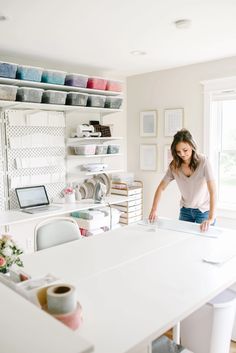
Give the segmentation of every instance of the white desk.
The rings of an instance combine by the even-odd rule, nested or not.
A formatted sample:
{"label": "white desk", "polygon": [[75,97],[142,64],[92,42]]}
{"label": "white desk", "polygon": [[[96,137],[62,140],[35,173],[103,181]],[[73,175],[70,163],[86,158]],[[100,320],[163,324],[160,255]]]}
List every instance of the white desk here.
{"label": "white desk", "polygon": [[34,214],[28,214],[23,212],[19,210],[14,210],[4,211],[0,212],[0,227],[3,226],[3,227],[21,223],[34,221],[40,219],[51,216],[59,216],[64,214],[82,210],[90,208],[97,208],[107,206],[112,204],[121,203],[128,200],[126,196],[112,195],[105,198],[104,202],[100,203],[96,203],[91,199],[87,199],[73,203],[69,204],[55,204],[59,209],[47,212],[41,212]]}
{"label": "white desk", "polygon": [[30,255],[24,257],[25,271],[37,275],[50,272],[77,286],[78,298],[82,305],[84,315],[84,322],[77,334],[93,344],[95,348],[95,353],[122,353],[129,352],[138,347],[143,347],[223,290],[233,284],[236,280],[236,256],[219,267],[202,261],[205,256],[214,249],[224,248],[224,250],[236,249],[236,238],[233,232],[223,231],[222,236],[218,239],[178,232],[161,230],[149,233],[147,228],[140,226],[130,226],[115,232],[103,234],[96,237],[66,244]]}

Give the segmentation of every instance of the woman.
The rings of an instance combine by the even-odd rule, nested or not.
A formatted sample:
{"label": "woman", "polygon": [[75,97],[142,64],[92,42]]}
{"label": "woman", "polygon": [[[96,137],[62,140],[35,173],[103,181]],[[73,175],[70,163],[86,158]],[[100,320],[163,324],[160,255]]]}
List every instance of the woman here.
{"label": "woman", "polygon": [[152,222],[157,218],[158,210],[158,206],[162,193],[170,182],[175,179],[181,193],[180,210],[179,220],[200,223],[200,227],[201,231],[207,231],[210,225],[215,223],[215,204],[216,200],[215,191],[215,183],[210,164],[206,157],[197,153],[197,147],[195,142],[192,137],[191,133],[187,129],[182,129],[175,134],[171,147],[171,151],[173,159],[164,177],[158,186],[155,194],[151,211],[148,219]]}

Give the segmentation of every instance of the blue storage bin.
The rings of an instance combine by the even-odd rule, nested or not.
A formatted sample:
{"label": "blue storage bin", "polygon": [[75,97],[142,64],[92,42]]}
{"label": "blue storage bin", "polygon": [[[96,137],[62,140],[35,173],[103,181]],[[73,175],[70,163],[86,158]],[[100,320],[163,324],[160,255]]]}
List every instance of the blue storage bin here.
{"label": "blue storage bin", "polygon": [[55,70],[44,70],[42,76],[42,82],[47,83],[53,84],[57,84],[64,85],[65,81],[66,73],[67,72]]}
{"label": "blue storage bin", "polygon": [[17,77],[16,76],[17,64],[14,64],[0,61],[0,77],[13,78]]}
{"label": "blue storage bin", "polygon": [[29,66],[20,65],[17,67],[16,78],[18,79],[32,81],[41,82],[41,80],[43,69],[39,67],[35,67]]}

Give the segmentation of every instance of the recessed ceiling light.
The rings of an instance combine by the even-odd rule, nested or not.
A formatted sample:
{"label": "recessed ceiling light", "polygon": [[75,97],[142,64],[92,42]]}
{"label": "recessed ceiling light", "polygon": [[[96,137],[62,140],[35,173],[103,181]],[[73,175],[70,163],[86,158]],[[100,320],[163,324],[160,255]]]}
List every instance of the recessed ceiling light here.
{"label": "recessed ceiling light", "polygon": [[175,21],[174,20],[174,25],[175,23],[176,28],[181,29],[185,29],[190,28],[191,24],[191,20],[187,19],[180,19]]}
{"label": "recessed ceiling light", "polygon": [[7,19],[7,17],[3,15],[0,15],[0,21],[6,21]]}
{"label": "recessed ceiling light", "polygon": [[144,51],[138,50],[134,50],[130,52],[131,55],[138,56],[146,55],[147,53]]}

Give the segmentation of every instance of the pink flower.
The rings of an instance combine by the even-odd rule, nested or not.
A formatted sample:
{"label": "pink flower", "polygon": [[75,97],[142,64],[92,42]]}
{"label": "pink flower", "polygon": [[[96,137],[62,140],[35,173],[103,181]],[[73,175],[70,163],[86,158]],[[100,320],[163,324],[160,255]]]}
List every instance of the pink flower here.
{"label": "pink flower", "polygon": [[64,189],[64,194],[73,194],[74,192],[73,188],[69,187],[68,187]]}
{"label": "pink flower", "polygon": [[6,261],[4,257],[2,256],[0,256],[0,268],[5,266],[6,265]]}

